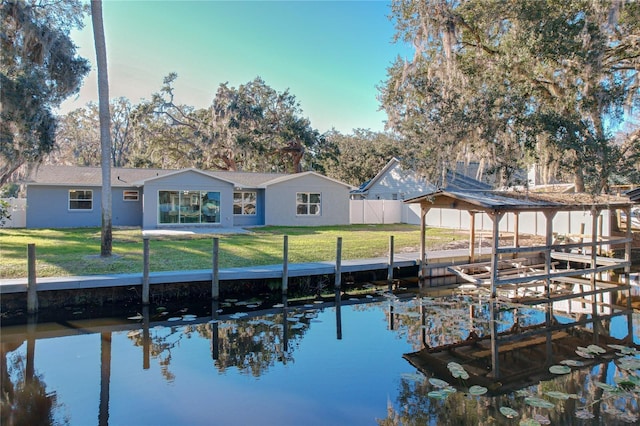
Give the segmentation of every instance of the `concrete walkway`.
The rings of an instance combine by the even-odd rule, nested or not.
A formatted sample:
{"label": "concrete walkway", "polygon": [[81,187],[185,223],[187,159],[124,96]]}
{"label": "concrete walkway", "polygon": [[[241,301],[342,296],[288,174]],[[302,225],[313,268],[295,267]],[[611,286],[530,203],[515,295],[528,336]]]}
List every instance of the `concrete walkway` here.
{"label": "concrete walkway", "polygon": [[[143,277],[141,273],[57,277],[39,278],[37,282],[38,291],[64,290],[138,285],[142,285]],[[283,264],[225,268],[219,270],[219,281],[233,280],[272,279],[283,278]],[[150,285],[181,282],[212,281],[212,269],[194,270],[154,272],[149,273],[149,281]],[[289,277],[309,276],[331,274],[335,273],[335,261],[327,261],[326,262],[292,263],[288,265],[288,273]],[[469,259],[469,249],[454,249],[427,252],[428,265],[452,265],[456,263],[466,263]],[[388,268],[388,257],[379,258],[348,260],[342,260],[341,267],[343,273],[350,273],[366,271],[383,270]],[[27,277],[16,279],[0,279],[0,294],[27,293]],[[394,254],[394,268],[409,267],[419,265],[419,252]]]}

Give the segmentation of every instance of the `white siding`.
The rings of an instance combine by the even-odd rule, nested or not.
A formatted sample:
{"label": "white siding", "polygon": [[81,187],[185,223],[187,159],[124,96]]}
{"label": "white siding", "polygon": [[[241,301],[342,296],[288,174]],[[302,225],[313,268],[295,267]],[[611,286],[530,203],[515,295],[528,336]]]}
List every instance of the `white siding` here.
{"label": "white siding", "polygon": [[424,193],[427,185],[424,179],[419,178],[415,172],[411,171],[404,171],[399,163],[392,167],[376,182],[369,188],[369,192],[368,199],[373,200],[379,199],[388,200],[393,200],[394,193],[398,200],[410,198]]}

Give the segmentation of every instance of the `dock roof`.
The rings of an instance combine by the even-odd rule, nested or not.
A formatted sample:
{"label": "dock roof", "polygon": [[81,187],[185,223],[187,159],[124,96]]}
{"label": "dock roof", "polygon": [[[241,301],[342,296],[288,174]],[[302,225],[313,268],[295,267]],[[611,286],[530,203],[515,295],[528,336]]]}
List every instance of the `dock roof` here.
{"label": "dock roof", "polygon": [[405,203],[419,203],[426,207],[441,208],[448,208],[473,211],[499,211],[506,212],[529,211],[540,211],[551,210],[555,211],[588,210],[595,207],[600,209],[621,208],[627,207],[631,205],[629,198],[610,195],[596,195],[583,193],[531,192],[505,191],[472,191],[438,190],[405,200]]}

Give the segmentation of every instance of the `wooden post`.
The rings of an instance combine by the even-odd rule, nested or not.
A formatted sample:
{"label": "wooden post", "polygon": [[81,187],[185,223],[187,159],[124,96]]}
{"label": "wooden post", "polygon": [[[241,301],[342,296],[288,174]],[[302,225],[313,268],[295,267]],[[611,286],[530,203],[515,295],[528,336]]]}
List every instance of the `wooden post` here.
{"label": "wooden post", "polygon": [[28,271],[27,294],[27,311],[29,314],[33,314],[37,312],[39,307],[38,304],[37,288],[36,287],[36,257],[35,244],[31,243],[27,246],[28,266]]}
{"label": "wooden post", "polygon": [[494,211],[490,215],[492,222],[493,227],[492,232],[493,240],[491,252],[491,298],[495,298],[497,289],[498,274],[499,256],[497,251],[499,246],[499,223],[505,213],[499,213]]}
{"label": "wooden post", "polygon": [[499,361],[499,339],[497,325],[497,309],[496,304],[499,258],[498,250],[499,244],[499,224],[504,214],[494,211],[489,214],[492,220],[492,233],[493,239],[491,253],[491,284],[489,304],[490,312],[491,357],[492,367],[491,376],[495,378],[500,378]]}
{"label": "wooden post", "polygon": [[219,238],[214,236],[213,241],[213,246],[212,269],[212,299],[217,300],[219,299],[219,291],[220,293],[219,284]]}
{"label": "wooden post", "polygon": [[[519,212],[514,212],[514,247],[517,248],[519,247]],[[518,253],[514,253],[514,258],[517,254]]]}
{"label": "wooden post", "polygon": [[282,288],[282,293],[283,297],[286,297],[288,290],[288,236],[284,234],[283,241],[283,265]]}
{"label": "wooden post", "polygon": [[342,241],[342,237],[337,237],[336,254],[335,277],[335,288],[339,291],[341,287],[341,263]]}
{"label": "wooden post", "polygon": [[424,203],[421,203],[421,219],[420,230],[421,228],[420,237],[420,265],[418,281],[420,290],[422,289],[426,278],[427,258],[426,251],[426,216],[430,208],[426,207]]}
{"label": "wooden post", "polygon": [[393,274],[394,252],[394,238],[393,236],[389,236],[389,246],[388,269],[387,279],[388,283],[388,288],[389,292],[392,292],[393,288]]}
{"label": "wooden post", "polygon": [[148,305],[150,297],[149,272],[150,268],[149,266],[150,260],[149,237],[143,237],[143,271],[142,294],[142,301],[143,305]]}
{"label": "wooden post", "polygon": [[[472,211],[469,211],[470,217],[470,230],[469,253],[469,258],[470,263],[475,263],[475,220],[476,212]],[[479,249],[480,254],[482,249]]]}
{"label": "wooden post", "polygon": [[[579,243],[582,244],[583,244],[584,241],[585,225],[586,224],[582,223],[580,225],[580,230]],[[584,245],[579,248],[580,253],[582,254],[586,254],[584,249]]]}
{"label": "wooden post", "polygon": [[[596,291],[596,284],[597,276],[596,271],[597,267],[598,241],[598,221],[599,211],[594,206],[591,210],[592,218],[591,245],[591,269],[592,269],[590,277],[591,290]],[[599,331],[598,324],[597,294],[591,294],[592,304],[592,314],[594,335],[596,338],[596,345]]]}
{"label": "wooden post", "polygon": [[[545,294],[548,300],[551,296],[551,246],[553,243],[553,220],[557,212],[555,211],[545,211],[544,213],[546,222],[545,251]],[[549,302],[546,307],[545,312],[545,320],[547,328],[552,326],[551,321],[553,317],[553,303]],[[550,340],[547,342],[548,346],[551,342]],[[571,304],[571,300],[569,299],[568,303]]]}
{"label": "wooden post", "polygon": [[627,293],[626,307],[628,312],[627,317],[628,334],[627,339],[633,339],[633,316],[632,299],[631,282],[630,271],[632,242],[631,217],[631,207],[627,206],[625,209],[627,220],[625,232],[625,237],[627,241],[625,244],[624,258],[626,265],[624,269],[624,280],[626,285],[629,286]]}

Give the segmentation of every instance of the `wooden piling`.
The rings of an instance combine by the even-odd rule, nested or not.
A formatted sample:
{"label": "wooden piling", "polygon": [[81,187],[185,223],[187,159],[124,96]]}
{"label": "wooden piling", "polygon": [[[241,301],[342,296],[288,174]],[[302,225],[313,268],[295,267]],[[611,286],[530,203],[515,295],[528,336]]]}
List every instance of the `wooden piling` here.
{"label": "wooden piling", "polygon": [[284,234],[283,241],[283,265],[282,288],[282,294],[284,298],[287,295],[288,289],[288,236]]}
{"label": "wooden piling", "polygon": [[150,296],[149,281],[150,262],[150,258],[149,237],[143,237],[143,269],[142,292],[142,305],[149,305]]}
{"label": "wooden piling", "polygon": [[36,257],[35,244],[31,243],[27,246],[28,268],[27,297],[27,312],[30,314],[36,313],[38,310],[38,301],[36,283]]}
{"label": "wooden piling", "polygon": [[212,300],[218,300],[219,298],[219,250],[219,238],[215,237],[213,240],[213,245],[212,268]]}
{"label": "wooden piling", "polygon": [[342,237],[337,237],[336,254],[335,277],[335,286],[336,290],[340,290],[341,286],[341,263],[342,241]]}
{"label": "wooden piling", "polygon": [[394,252],[394,237],[389,235],[389,245],[388,268],[387,278],[388,284],[388,291],[392,293],[393,287],[393,274]]}

